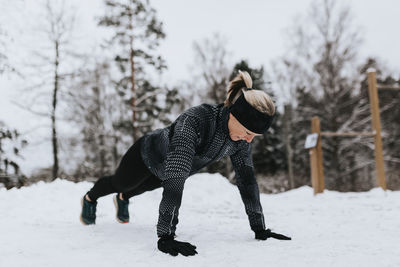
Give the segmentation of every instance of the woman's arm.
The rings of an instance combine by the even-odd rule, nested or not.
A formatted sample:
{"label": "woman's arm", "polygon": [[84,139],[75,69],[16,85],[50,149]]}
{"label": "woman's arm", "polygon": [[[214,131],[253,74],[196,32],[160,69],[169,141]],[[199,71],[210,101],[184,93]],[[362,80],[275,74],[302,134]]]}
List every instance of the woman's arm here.
{"label": "woman's arm", "polygon": [[177,120],[173,128],[171,128],[172,136],[168,149],[166,160],[165,179],[162,183],[164,189],[159,209],[159,218],[157,226],[157,234],[159,237],[166,236],[174,236],[178,219],[179,212],[185,180],[189,176],[195,151],[197,139],[197,135],[195,127],[195,120],[191,117],[186,115],[182,115]]}
{"label": "woman's arm", "polygon": [[236,175],[236,180],[246,212],[248,216],[250,225],[252,230],[255,231],[264,230],[265,226],[264,217],[262,207],[260,201],[260,196],[257,182],[254,174],[254,170],[251,153],[251,144],[247,143],[242,145],[242,148],[235,153],[236,154],[231,155],[231,159]]}
{"label": "woman's arm", "polygon": [[265,240],[269,238],[273,238],[281,240],[291,240],[290,237],[272,232],[270,229],[266,229],[264,219],[262,207],[260,201],[260,196],[257,182],[255,177],[251,153],[251,145],[246,143],[246,146],[230,157],[236,173],[236,180],[249,220],[251,228],[255,233],[255,238],[261,240]]}

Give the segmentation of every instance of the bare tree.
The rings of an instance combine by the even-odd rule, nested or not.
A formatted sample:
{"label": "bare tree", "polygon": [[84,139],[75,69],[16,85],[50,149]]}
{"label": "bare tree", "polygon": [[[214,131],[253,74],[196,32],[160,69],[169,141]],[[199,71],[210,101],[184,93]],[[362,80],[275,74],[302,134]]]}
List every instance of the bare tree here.
{"label": "bare tree", "polygon": [[[310,130],[310,120],[313,115],[321,117],[322,131],[346,131],[354,129],[355,125],[359,124],[358,115],[364,111],[366,105],[357,94],[361,77],[357,72],[356,63],[357,49],[361,43],[359,29],[353,25],[350,9],[345,6],[339,6],[335,0],[313,1],[306,19],[297,18],[295,24],[290,29],[289,34],[290,48],[275,68],[278,83],[286,93],[284,102],[293,106],[294,110],[290,133],[296,128],[296,135],[290,144],[294,147],[296,157],[305,159],[300,161],[296,159],[296,168],[303,168],[308,161],[308,156],[303,149],[305,134]],[[327,187],[332,187],[341,190],[356,189],[348,185],[353,178],[351,170],[356,160],[351,148],[354,144],[353,140],[334,137],[329,139],[324,137],[324,159]],[[298,169],[296,173],[308,174]],[[364,121],[364,126],[368,125],[368,121]]]}
{"label": "bare tree", "polygon": [[58,118],[58,109],[60,98],[60,94],[65,80],[70,74],[67,65],[68,57],[70,57],[70,41],[74,23],[74,19],[73,10],[62,1],[51,1],[47,0],[44,4],[44,18],[39,20],[38,30],[32,32],[39,41],[40,47],[28,48],[33,50],[29,61],[24,68],[29,69],[30,74],[25,74],[28,86],[24,87],[23,91],[27,98],[23,105],[19,100],[17,105],[39,116],[50,119],[52,154],[53,159],[52,176],[52,180],[58,177],[60,168],[59,161],[59,137],[57,124]]}
{"label": "bare tree", "polygon": [[0,74],[2,74],[5,70],[7,67],[7,57],[5,51],[5,42],[3,38],[4,38],[5,34],[4,30],[0,27]]}
{"label": "bare tree", "polygon": [[121,100],[116,93],[111,82],[110,65],[105,61],[103,62],[95,58],[93,66],[82,68],[70,81],[68,96],[69,110],[68,118],[73,124],[76,129],[79,129],[79,134],[76,134],[69,138],[70,148],[69,155],[78,160],[78,165],[74,169],[74,178],[98,178],[110,173],[115,169],[121,155],[118,152],[118,146],[123,138],[118,131],[113,131],[113,123],[121,112],[117,107],[121,105]]}
{"label": "bare tree", "polygon": [[215,103],[220,103],[224,102],[226,95],[226,88],[229,81],[229,76],[232,68],[229,65],[228,58],[230,54],[226,47],[227,39],[215,32],[212,36],[201,41],[194,42],[193,46],[195,54],[195,60],[196,68],[199,72],[194,79],[196,84],[195,86],[199,92],[205,92],[207,93],[201,96],[206,102],[210,100]]}
{"label": "bare tree", "polygon": [[[9,36],[8,32],[2,24],[2,20],[7,20],[8,22],[8,18],[2,16],[6,15],[7,14],[3,11],[0,17],[0,28],[0,75],[6,72],[7,71],[15,71],[15,68],[11,65],[8,54],[9,53],[8,49],[8,45],[11,45],[13,39]],[[0,6],[1,4],[6,5],[5,1],[3,4],[0,0]]]}

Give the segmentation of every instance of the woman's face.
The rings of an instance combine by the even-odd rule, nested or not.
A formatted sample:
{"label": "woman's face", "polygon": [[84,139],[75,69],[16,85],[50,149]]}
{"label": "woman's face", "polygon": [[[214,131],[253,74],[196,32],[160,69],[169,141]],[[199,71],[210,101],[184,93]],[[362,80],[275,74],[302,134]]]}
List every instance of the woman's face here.
{"label": "woman's face", "polygon": [[228,126],[230,138],[234,141],[245,140],[249,143],[252,141],[255,136],[261,136],[261,134],[257,134],[251,131],[246,128],[231,114],[229,114]]}

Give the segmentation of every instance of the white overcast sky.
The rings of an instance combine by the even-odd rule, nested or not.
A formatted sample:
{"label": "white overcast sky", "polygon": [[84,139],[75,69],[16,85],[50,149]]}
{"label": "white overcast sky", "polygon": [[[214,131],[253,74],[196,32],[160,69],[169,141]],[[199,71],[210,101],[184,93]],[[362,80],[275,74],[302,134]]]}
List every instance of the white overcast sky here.
{"label": "white overcast sky", "polygon": [[[157,8],[160,19],[164,22],[167,35],[162,47],[163,54],[167,59],[169,66],[169,73],[172,79],[185,77],[188,62],[193,59],[192,48],[192,42],[210,36],[212,32],[219,32],[228,38],[227,46],[233,53],[234,60],[244,58],[249,60],[250,64],[257,66],[262,64],[267,66],[271,60],[281,55],[285,50],[286,37],[284,33],[285,29],[291,25],[297,14],[305,14],[311,2],[307,0],[252,0],[248,1],[226,0],[206,0],[198,1],[176,0],[152,0],[153,5]],[[400,0],[354,0],[352,1],[337,1],[341,3],[346,3],[351,7],[354,15],[354,24],[361,27],[364,42],[360,51],[360,57],[374,56],[379,58],[398,74],[400,70],[400,37],[398,36],[400,24]]]}
{"label": "white overcast sky", "polygon": [[[158,17],[164,24],[164,30],[167,36],[159,50],[169,66],[163,77],[162,81],[171,86],[181,80],[186,80],[190,77],[188,68],[193,62],[193,41],[211,37],[213,33],[218,32],[227,38],[227,47],[232,53],[231,63],[247,58],[251,66],[256,67],[263,65],[268,67],[272,61],[284,53],[287,39],[284,32],[293,22],[296,15],[305,15],[312,0],[196,0],[151,0],[150,2],[157,11]],[[397,76],[400,72],[400,38],[399,34],[400,18],[399,14],[400,6],[400,0],[358,0],[346,1],[342,0],[338,3],[345,3],[351,7],[354,15],[354,24],[361,27],[364,42],[360,48],[359,55],[360,60],[364,61],[368,56],[376,57],[388,67]],[[0,25],[14,40],[7,53],[12,63],[19,57],[29,58],[20,46],[22,42],[26,44],[25,38],[31,34],[27,31],[38,19],[37,15],[40,10],[39,1],[29,0],[20,0],[10,1],[0,0],[3,11],[0,11]],[[103,37],[99,34],[94,17],[103,13],[103,4],[101,0],[67,0],[67,4],[73,4],[77,9],[77,29],[81,37],[77,41],[80,45],[80,49],[88,51],[101,42]],[[0,80],[0,120],[23,132],[36,127],[35,117],[11,104],[10,101],[17,96],[15,81],[7,75],[1,75]],[[41,165],[37,162],[24,164],[26,170],[30,170],[34,166],[45,165],[50,162],[50,147],[38,146],[28,149],[26,157],[28,161],[40,151]],[[33,40],[31,46],[37,45]]]}

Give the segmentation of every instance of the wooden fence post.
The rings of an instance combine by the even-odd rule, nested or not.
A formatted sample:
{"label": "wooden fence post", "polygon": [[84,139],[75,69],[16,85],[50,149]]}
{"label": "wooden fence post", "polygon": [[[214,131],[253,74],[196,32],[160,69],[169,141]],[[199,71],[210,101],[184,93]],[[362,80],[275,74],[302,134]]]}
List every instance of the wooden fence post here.
{"label": "wooden fence post", "polygon": [[321,137],[320,124],[320,120],[318,117],[314,117],[313,116],[311,125],[312,129],[312,133],[316,133],[318,134],[318,138],[317,145],[309,150],[310,155],[311,173],[312,185],[314,189],[314,194],[322,193],[324,190],[324,178],[322,160],[322,154]]}
{"label": "wooden fence post", "polygon": [[368,71],[368,84],[370,104],[371,113],[372,121],[372,128],[375,133],[374,139],[375,149],[374,151],[375,153],[376,168],[377,184],[379,186],[386,191],[386,184],[384,168],[384,164],[382,147],[381,132],[380,120],[379,107],[379,102],[377,88],[376,74],[375,71]]}

